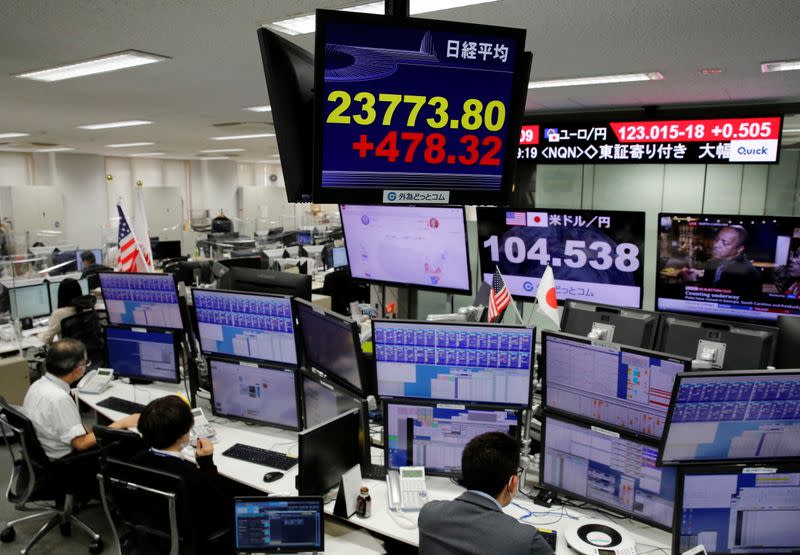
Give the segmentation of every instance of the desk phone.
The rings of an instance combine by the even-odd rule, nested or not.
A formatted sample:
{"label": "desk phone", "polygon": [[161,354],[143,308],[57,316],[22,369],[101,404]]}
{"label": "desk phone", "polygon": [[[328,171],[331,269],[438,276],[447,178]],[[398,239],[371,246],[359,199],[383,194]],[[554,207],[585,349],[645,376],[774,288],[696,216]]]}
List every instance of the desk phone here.
{"label": "desk phone", "polygon": [[196,445],[196,438],[208,439],[215,443],[216,439],[216,431],[208,421],[203,412],[202,408],[195,408],[191,411],[194,418],[194,423],[191,432],[190,444]]}
{"label": "desk phone", "polygon": [[399,467],[399,473],[395,471],[388,472],[386,478],[387,482],[388,500],[390,509],[395,510],[420,510],[428,500],[425,478],[425,470],[423,466],[413,467]]}
{"label": "desk phone", "polygon": [[114,377],[113,369],[107,368],[98,368],[87,373],[80,381],[77,387],[81,393],[98,394],[104,391],[111,383]]}

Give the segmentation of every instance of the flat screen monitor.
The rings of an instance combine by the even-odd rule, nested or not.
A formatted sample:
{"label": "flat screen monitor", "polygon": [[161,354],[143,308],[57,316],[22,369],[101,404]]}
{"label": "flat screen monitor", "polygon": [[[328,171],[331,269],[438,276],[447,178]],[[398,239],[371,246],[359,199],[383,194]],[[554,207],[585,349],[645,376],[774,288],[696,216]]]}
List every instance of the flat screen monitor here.
{"label": "flat screen monitor", "polygon": [[298,385],[296,371],[288,368],[268,368],[252,363],[231,361],[209,358],[209,375],[211,383],[212,409],[215,415],[240,419],[292,430],[301,429]]}
{"label": "flat screen monitor", "polygon": [[108,312],[109,322],[113,325],[124,325],[176,329],[183,330],[183,326],[175,277],[171,274],[135,273],[115,273],[98,273],[103,299]]}
{"label": "flat screen monitor", "polygon": [[470,268],[464,207],[439,207],[339,205],[345,237],[345,244],[351,274],[353,278],[376,283],[405,286],[457,293],[471,293]]}
{"label": "flat screen monitor", "polygon": [[765,462],[797,460],[800,454],[800,370],[761,371],[695,372],[679,375],[676,379],[659,458],[660,463],[666,465],[690,465],[695,464]]}
{"label": "flat screen monitor", "polygon": [[308,245],[312,243],[312,231],[308,230],[297,230],[295,240],[299,245]]}
{"label": "flat screen monitor", "polygon": [[434,199],[455,204],[475,204],[489,200],[504,203],[512,184],[526,82],[525,30],[418,18],[389,18],[384,16],[338,11],[316,10],[314,202],[417,202]]}
{"label": "flat screen monitor", "polygon": [[250,268],[233,267],[218,280],[217,284],[220,289],[224,289],[247,292],[265,293],[297,297],[311,301],[311,283],[312,279],[310,275],[254,269]]}
{"label": "flat screen monitor", "polygon": [[176,383],[180,383],[180,375],[178,363],[179,357],[179,338],[176,332],[106,327],[106,346],[109,366],[113,369],[116,376],[125,377],[142,380],[148,380]]}
{"label": "flat screen monitor", "polygon": [[317,377],[313,378],[303,374],[302,379],[304,424],[306,428],[310,428],[355,408],[362,410],[364,401],[333,383]]}
{"label": "flat screen monitor", "polygon": [[698,468],[681,470],[678,479],[675,520],[672,539],[672,553],[682,553],[702,544],[709,555],[800,553],[800,468],[785,466],[769,469],[728,466],[716,468]]}
{"label": "flat screen monitor", "polygon": [[79,251],[75,249],[66,250],[62,248],[59,252],[53,251],[52,256],[52,269],[47,273],[51,276],[60,275],[77,271],[80,260],[78,253]]}
{"label": "flat screen monitor", "polygon": [[776,347],[778,331],[775,327],[675,314],[663,313],[660,320],[655,350],[688,357],[696,361],[695,366],[729,370],[765,368],[772,364]]}
{"label": "flat screen monitor", "polygon": [[570,299],[601,303],[622,307],[641,307],[644,270],[645,213],[598,210],[573,210],[540,208],[535,211],[520,209],[478,207],[477,212],[480,270],[483,281],[491,283],[495,270],[499,269],[512,297],[534,300],[540,279],[548,264],[553,269],[556,285],[556,296],[559,301]]}
{"label": "flat screen monitor", "polygon": [[774,320],[780,315],[800,316],[800,217],[790,217],[661,213],[659,217],[659,227],[656,288],[656,307],[661,310],[765,321]]}
{"label": "flat screen monitor", "polygon": [[382,397],[400,397],[513,406],[523,408],[529,406],[531,400],[535,329],[518,326],[483,324],[408,322],[393,320],[373,320],[373,339],[377,373],[378,395]]}
{"label": "flat screen monitor", "polygon": [[[83,272],[84,268],[84,264],[81,257],[85,250],[80,250],[75,252],[76,262],[78,272]],[[101,249],[89,249],[94,255],[96,264],[103,265],[103,258]]]}
{"label": "flat screen monitor", "polygon": [[172,240],[170,241],[161,241],[153,242],[152,247],[154,260],[162,260],[174,258],[178,258],[182,256],[181,249],[181,240]]}
{"label": "flat screen monitor", "polygon": [[631,518],[665,529],[672,527],[677,470],[673,468],[661,468],[656,465],[658,450],[657,444],[631,438],[615,432],[551,414],[546,414],[542,430],[542,456],[540,464],[540,483],[542,487],[573,498],[587,501],[607,508]]}
{"label": "flat screen monitor", "polygon": [[779,316],[777,320],[777,325],[779,333],[774,363],[776,368],[800,368],[800,318],[796,318],[787,316]]}
{"label": "flat screen monitor", "polygon": [[300,495],[321,495],[339,484],[342,474],[362,461],[359,446],[359,433],[361,425],[360,411],[354,409],[299,433],[299,452],[297,486]]}
{"label": "flat screen monitor", "polygon": [[334,268],[338,268],[343,267],[348,265],[347,253],[345,247],[333,247],[330,251],[330,262],[327,266]]}
{"label": "flat screen monitor", "polygon": [[234,499],[234,515],[235,551],[242,553],[283,553],[324,552],[324,514],[322,497],[271,497],[240,497]]}
{"label": "flat screen monitor", "polygon": [[225,258],[219,259],[216,261],[227,268],[240,267],[244,268],[261,269],[263,266],[261,256],[239,256],[231,258]]}
{"label": "flat screen monitor", "polygon": [[218,290],[192,288],[192,295],[202,352],[207,353],[295,366],[298,360],[291,301],[289,297]]}
{"label": "flat screen monitor", "polygon": [[385,400],[383,404],[385,463],[387,469],[397,469],[403,466],[424,466],[429,475],[461,476],[461,455],[468,442],[476,436],[486,432],[502,432],[519,439],[519,411],[503,407],[454,404],[415,403],[411,401]]}
{"label": "flat screen monitor", "polygon": [[587,418],[604,425],[608,425],[656,440],[661,440],[676,375],[690,369],[690,359],[620,345],[595,343],[585,338],[550,332],[542,332],[543,371],[539,372],[542,379],[542,402],[545,407],[574,416]]}
{"label": "flat screen monitor", "polygon": [[48,283],[40,283],[40,284],[10,288],[9,293],[10,310],[12,319],[35,318],[50,315],[51,311],[51,303]]}
{"label": "flat screen monitor", "polygon": [[564,304],[561,320],[561,330],[568,333],[590,337],[594,339],[648,349],[652,349],[655,342],[660,313],[638,309],[617,307],[595,303],[572,300],[567,300]]}
{"label": "flat screen monitor", "polygon": [[[58,309],[58,291],[61,284],[62,280],[57,281],[48,281],[49,287],[49,292],[52,306],[52,310]],[[88,295],[90,292],[87,278],[83,278],[77,280],[80,286],[83,295]]]}

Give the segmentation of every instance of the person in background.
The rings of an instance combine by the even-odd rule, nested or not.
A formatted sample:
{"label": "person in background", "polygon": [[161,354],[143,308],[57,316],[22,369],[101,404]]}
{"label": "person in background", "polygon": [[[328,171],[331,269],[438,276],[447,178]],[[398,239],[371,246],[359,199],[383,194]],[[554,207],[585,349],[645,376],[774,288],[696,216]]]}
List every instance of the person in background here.
{"label": "person in background", "polygon": [[90,290],[100,287],[100,282],[97,274],[103,272],[111,272],[115,271],[111,268],[98,263],[94,254],[91,250],[86,250],[81,252],[81,258],[83,265],[83,271],[81,275],[81,279],[86,278]]}
{"label": "person in background", "polygon": [[419,516],[419,555],[471,554],[502,553],[506,555],[553,555],[553,550],[534,526],[518,522],[515,518],[503,513],[502,508],[511,503],[519,485],[520,448],[516,440],[506,434],[498,432],[488,432],[472,438],[462,453],[463,483],[468,490],[453,501],[431,501],[424,505]]}
{"label": "person in background", "polygon": [[800,240],[793,239],[791,248],[788,255],[786,264],[776,269],[774,282],[778,292],[787,295],[793,295],[800,296]]}
{"label": "person in background", "polygon": [[45,345],[52,343],[61,331],[61,324],[62,320],[77,313],[78,309],[74,302],[75,300],[83,295],[80,284],[77,280],[70,278],[66,278],[60,282],[58,289],[58,302],[57,307],[50,315],[48,328],[39,337]]}

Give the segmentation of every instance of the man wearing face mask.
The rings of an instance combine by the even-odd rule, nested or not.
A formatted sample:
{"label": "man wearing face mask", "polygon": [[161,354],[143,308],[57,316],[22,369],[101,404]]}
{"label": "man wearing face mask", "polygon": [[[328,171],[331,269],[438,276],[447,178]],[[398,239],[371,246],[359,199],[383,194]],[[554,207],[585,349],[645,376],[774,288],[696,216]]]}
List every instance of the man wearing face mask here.
{"label": "man wearing face mask", "polygon": [[520,451],[518,443],[506,434],[498,432],[488,432],[475,437],[467,445],[462,454],[463,482],[468,491],[452,501],[431,501],[422,508],[419,517],[419,555],[469,554],[502,553],[512,555],[553,555],[553,551],[534,526],[521,523],[514,518],[502,512],[502,508],[511,503],[519,485],[519,471]]}

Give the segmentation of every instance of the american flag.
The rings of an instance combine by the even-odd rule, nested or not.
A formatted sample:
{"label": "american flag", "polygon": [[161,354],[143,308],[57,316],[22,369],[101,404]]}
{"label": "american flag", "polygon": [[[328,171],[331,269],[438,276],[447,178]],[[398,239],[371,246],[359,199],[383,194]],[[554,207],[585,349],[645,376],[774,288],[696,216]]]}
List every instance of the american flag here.
{"label": "american flag", "polygon": [[489,305],[488,321],[493,322],[500,316],[510,303],[511,299],[509,292],[498,269],[497,268],[493,276],[492,287],[490,292]]}
{"label": "american flag", "polygon": [[138,243],[125,217],[122,207],[117,205],[120,220],[118,237],[119,251],[118,265],[121,272],[132,272],[147,271],[143,256]]}
{"label": "american flag", "polygon": [[506,225],[515,226],[526,226],[526,212],[516,212],[506,211]]}

